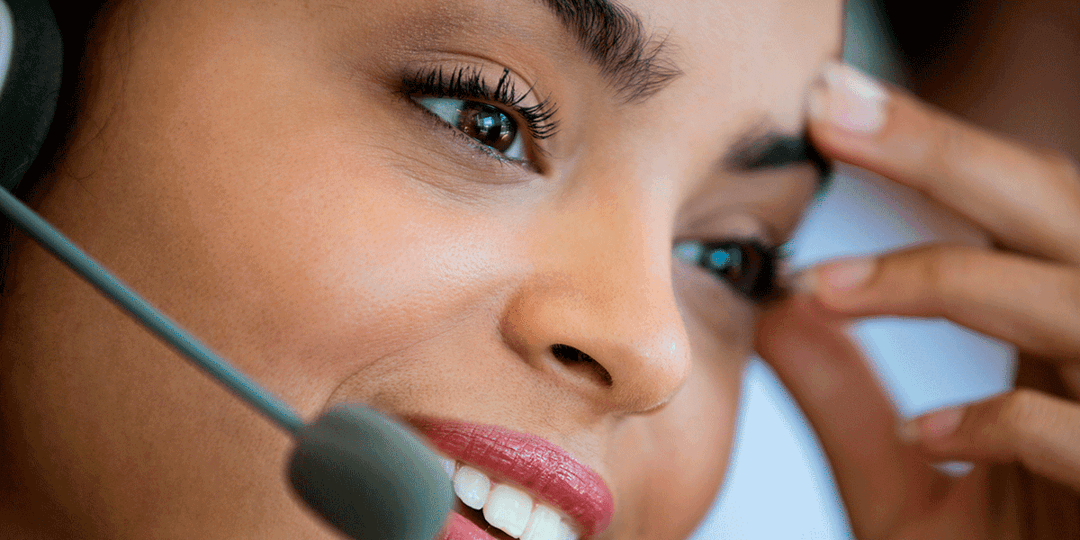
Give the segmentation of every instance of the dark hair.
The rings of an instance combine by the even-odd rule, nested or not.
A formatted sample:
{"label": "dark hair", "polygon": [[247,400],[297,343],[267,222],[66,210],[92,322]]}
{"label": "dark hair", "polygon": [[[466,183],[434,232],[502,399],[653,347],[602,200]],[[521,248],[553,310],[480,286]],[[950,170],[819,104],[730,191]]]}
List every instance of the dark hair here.
{"label": "dark hair", "polygon": [[902,59],[910,73],[917,73],[936,69],[954,53],[957,45],[957,38],[965,33],[974,13],[982,7],[976,0],[876,0],[889,23],[899,49]]}
{"label": "dark hair", "polygon": [[78,99],[82,92],[84,83],[80,67],[87,47],[89,30],[93,27],[97,17],[108,0],[89,0],[82,2],[75,0],[51,0],[50,4],[55,14],[63,45],[63,70],[56,111],[45,140],[39,153],[16,190],[16,194],[24,198],[33,193],[40,179],[49,172],[53,163],[62,151],[79,107]]}
{"label": "dark hair", "polygon": [[[51,0],[50,4],[55,15],[63,44],[63,68],[56,112],[45,139],[38,154],[13,192],[24,200],[32,201],[42,190],[41,179],[49,174],[58,158],[62,155],[79,107],[79,98],[83,93],[85,81],[81,68],[89,40],[89,32],[110,0]],[[5,218],[0,218],[0,295],[3,294],[14,226]]]}

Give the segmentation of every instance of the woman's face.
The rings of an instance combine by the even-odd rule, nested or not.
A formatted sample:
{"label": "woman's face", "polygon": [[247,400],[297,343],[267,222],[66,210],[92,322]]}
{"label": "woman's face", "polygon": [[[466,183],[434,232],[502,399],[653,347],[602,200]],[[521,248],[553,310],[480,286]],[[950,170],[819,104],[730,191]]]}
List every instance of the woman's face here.
{"label": "woman's face", "polygon": [[[465,421],[540,436],[600,475],[615,504],[609,527],[595,539],[683,539],[707,511],[722,480],[731,441],[739,383],[769,262],[756,255],[787,239],[818,183],[818,171],[806,161],[780,159],[774,167],[759,166],[772,144],[802,133],[804,95],[822,61],[839,54],[840,0],[625,1],[617,11],[581,13],[604,2],[560,0],[422,0],[266,2],[217,0],[123,4],[99,27],[86,71],[93,80],[71,149],[39,205],[43,214],[148,298],[311,419],[329,405],[353,400],[405,418]],[[120,538],[328,538],[331,534],[292,497],[282,475],[291,441],[171,352],[40,250],[22,244],[15,256],[4,301],[2,398],[9,487],[19,492],[20,516],[41,515],[57,535]],[[525,491],[565,514],[579,534],[599,527],[609,516],[584,516],[535,488]],[[473,462],[443,446],[449,456],[486,472],[496,483],[523,486],[522,476]],[[690,259],[720,241],[714,273]]]}

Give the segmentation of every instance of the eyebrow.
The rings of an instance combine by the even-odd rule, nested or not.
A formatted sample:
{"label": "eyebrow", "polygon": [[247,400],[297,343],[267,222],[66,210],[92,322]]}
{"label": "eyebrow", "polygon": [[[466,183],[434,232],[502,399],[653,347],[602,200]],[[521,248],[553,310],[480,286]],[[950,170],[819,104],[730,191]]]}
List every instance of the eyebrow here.
{"label": "eyebrow", "polygon": [[669,55],[667,37],[659,38],[646,32],[642,19],[627,7],[609,0],[538,0],[553,11],[567,29],[578,38],[579,43],[598,65],[602,74],[608,79],[625,102],[630,103],[643,101],[656,94],[681,74]]}
{"label": "eyebrow", "polygon": [[809,139],[805,128],[797,135],[785,134],[770,126],[771,122],[763,121],[745,131],[737,137],[721,161],[721,166],[730,171],[747,172],[788,167],[804,164],[811,165],[818,173],[817,192],[825,189],[832,175],[833,167],[832,162],[822,155]]}

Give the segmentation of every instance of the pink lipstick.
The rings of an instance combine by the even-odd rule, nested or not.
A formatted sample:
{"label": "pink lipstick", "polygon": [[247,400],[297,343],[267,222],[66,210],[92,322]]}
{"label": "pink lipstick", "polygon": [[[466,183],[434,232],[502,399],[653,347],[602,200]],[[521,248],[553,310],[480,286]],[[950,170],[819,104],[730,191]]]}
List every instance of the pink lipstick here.
{"label": "pink lipstick", "polygon": [[[513,484],[529,492],[540,502],[554,507],[575,523],[584,537],[590,537],[603,531],[610,523],[614,509],[613,498],[605,482],[595,471],[576,460],[564,450],[538,436],[517,432],[501,427],[423,418],[409,420],[441,453],[470,467],[474,467],[492,476],[492,480]],[[463,518],[456,516],[451,522],[451,526]]]}

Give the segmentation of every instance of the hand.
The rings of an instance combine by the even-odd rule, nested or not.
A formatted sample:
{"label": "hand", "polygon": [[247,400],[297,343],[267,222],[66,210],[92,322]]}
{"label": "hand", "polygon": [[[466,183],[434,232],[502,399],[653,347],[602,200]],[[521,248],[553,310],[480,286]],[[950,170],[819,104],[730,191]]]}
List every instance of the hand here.
{"label": "hand", "polygon": [[[985,132],[938,111],[897,90],[878,84],[844,67],[833,66],[811,96],[811,137],[824,154],[915,188],[981,226],[994,241],[993,249],[936,244],[873,257],[827,263],[798,276],[797,293],[767,310],[757,331],[757,350],[789,388],[817,431],[830,461],[857,537],[864,540],[1031,538],[1080,538],[1080,295],[1080,175],[1075,164],[1061,155],[1027,147]],[[930,413],[900,426],[891,403],[845,330],[852,318],[887,315],[943,318],[1015,344],[1021,354],[1017,389],[971,405]],[[929,466],[950,459],[976,462],[973,472],[954,479]]]}

